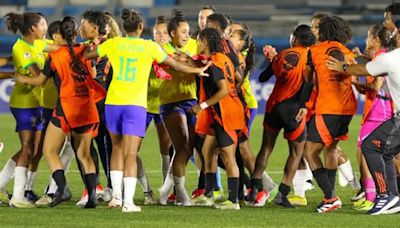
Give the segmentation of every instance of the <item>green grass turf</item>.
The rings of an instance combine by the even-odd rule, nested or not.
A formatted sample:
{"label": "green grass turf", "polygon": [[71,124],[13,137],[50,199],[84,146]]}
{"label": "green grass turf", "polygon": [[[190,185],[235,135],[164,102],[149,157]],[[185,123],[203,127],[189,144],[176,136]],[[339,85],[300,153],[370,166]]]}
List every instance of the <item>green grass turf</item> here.
{"label": "green grass turf", "polygon": [[[46,208],[26,209],[14,209],[0,204],[0,226],[101,226],[150,226],[231,227],[256,226],[317,227],[345,227],[378,226],[395,227],[399,226],[399,215],[379,216],[368,216],[364,213],[353,210],[350,200],[352,192],[349,188],[342,188],[337,186],[337,192],[344,204],[341,209],[325,215],[315,213],[314,209],[322,198],[322,192],[318,189],[307,192],[309,206],[296,208],[291,210],[278,207],[270,204],[262,208],[243,208],[238,211],[222,211],[210,208],[193,207],[189,208],[170,206],[142,206],[142,213],[123,214],[120,210],[111,210],[107,208],[105,203],[101,203],[96,210],[88,210],[76,208],[75,203],[80,197],[83,186],[74,161],[67,176],[67,181],[73,195],[72,200],[53,209]],[[140,153],[145,165],[153,190],[158,195],[157,191],[161,183],[160,162],[155,129],[150,127]],[[7,159],[19,149],[18,135],[14,132],[15,122],[11,115],[2,114],[0,118],[0,138],[5,144],[5,150],[0,156],[0,165],[2,168]],[[288,151],[286,142],[279,138],[267,170],[278,184],[282,176],[282,170]],[[359,130],[360,116],[353,119],[350,129],[350,140],[340,143],[341,147],[351,159],[353,167],[357,167],[355,158],[356,146],[356,140]],[[42,193],[49,180],[49,174],[46,162],[42,159],[34,188],[37,193]],[[253,126],[251,142],[253,153],[257,152],[261,143],[262,133],[262,116],[258,116]],[[197,180],[194,166],[190,163],[187,169],[187,188],[190,193],[195,188]],[[143,201],[143,194],[139,186],[134,201],[140,206]],[[8,185],[7,190],[12,193],[12,182]],[[224,186],[227,179],[223,178]],[[101,182],[105,183],[103,177]]]}

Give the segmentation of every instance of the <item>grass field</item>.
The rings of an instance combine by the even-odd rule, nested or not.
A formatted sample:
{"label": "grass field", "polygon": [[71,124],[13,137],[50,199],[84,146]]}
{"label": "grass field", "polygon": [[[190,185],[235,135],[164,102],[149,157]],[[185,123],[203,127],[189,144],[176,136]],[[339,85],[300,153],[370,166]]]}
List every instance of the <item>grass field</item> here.
{"label": "grass field", "polygon": [[[241,227],[250,226],[283,227],[353,227],[372,226],[399,227],[399,215],[383,216],[368,216],[361,212],[353,210],[350,200],[352,192],[349,188],[342,188],[337,186],[337,192],[344,204],[341,209],[325,215],[315,213],[314,209],[323,197],[319,189],[307,192],[309,206],[292,209],[284,209],[270,204],[262,208],[243,208],[238,211],[222,211],[209,208],[165,206],[142,206],[142,213],[136,213],[124,214],[118,210],[111,210],[107,208],[105,203],[101,203],[95,210],[83,210],[75,207],[75,202],[79,200],[83,185],[75,164],[73,164],[67,176],[67,181],[74,198],[69,202],[63,204],[56,208],[16,209],[9,208],[4,205],[0,205],[0,227],[21,226],[89,226],[103,227],[108,226],[137,227],[141,226],[154,227],[176,226],[181,227]],[[157,194],[157,190],[161,184],[160,161],[155,130],[152,126],[149,130],[140,153],[145,165],[153,190]],[[0,156],[0,167],[2,168],[7,159],[19,149],[18,135],[14,131],[15,123],[11,115],[0,115],[0,138],[5,144],[5,150]],[[269,163],[268,172],[278,184],[281,178],[283,165],[287,155],[287,144],[280,138]],[[353,166],[357,166],[355,161],[356,139],[359,129],[360,118],[355,116],[350,127],[350,140],[340,144],[343,149],[352,160]],[[257,152],[261,143],[262,131],[262,117],[258,115],[253,126],[251,142],[253,153]],[[49,179],[49,174],[46,162],[42,160],[34,189],[38,193],[42,193]],[[191,192],[196,186],[196,172],[193,165],[189,164],[187,170],[187,189]],[[143,194],[139,186],[134,201],[140,206],[143,201]],[[9,183],[7,190],[11,193],[13,183]]]}

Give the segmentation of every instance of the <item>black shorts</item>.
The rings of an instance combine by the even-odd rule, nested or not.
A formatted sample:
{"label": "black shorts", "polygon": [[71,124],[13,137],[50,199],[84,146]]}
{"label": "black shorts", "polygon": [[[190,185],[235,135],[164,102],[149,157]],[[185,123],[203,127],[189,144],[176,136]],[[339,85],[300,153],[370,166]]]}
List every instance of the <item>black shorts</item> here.
{"label": "black shorts", "polygon": [[389,159],[400,152],[400,117],[397,115],[384,122],[380,125],[365,138],[361,146],[361,151],[366,152],[372,152],[381,153],[385,156],[389,156]]}
{"label": "black shorts", "polygon": [[214,122],[211,126],[216,138],[218,147],[221,148],[229,146],[233,144],[238,144],[236,143],[241,142],[246,141],[243,139],[248,139],[240,133],[242,132],[237,130],[228,131],[223,128],[218,122],[214,121]]}
{"label": "black shorts", "polygon": [[304,141],[306,138],[306,120],[304,119],[298,123],[295,118],[298,113],[301,106],[300,106],[299,102],[294,101],[290,100],[286,100],[278,104],[274,107],[270,113],[266,112],[264,119],[264,130],[271,132],[279,132],[283,127],[284,131],[284,136],[287,140],[296,141]]}
{"label": "black shorts", "polygon": [[335,140],[347,140],[348,127],[350,123],[353,116],[351,115],[345,115],[323,114],[314,114],[308,123],[307,132],[307,141],[322,143],[328,146]]}

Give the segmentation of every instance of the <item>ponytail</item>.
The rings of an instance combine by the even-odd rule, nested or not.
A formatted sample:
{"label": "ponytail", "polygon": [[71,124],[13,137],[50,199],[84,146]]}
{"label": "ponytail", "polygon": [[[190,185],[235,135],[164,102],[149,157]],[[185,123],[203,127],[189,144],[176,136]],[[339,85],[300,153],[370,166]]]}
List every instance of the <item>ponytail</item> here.
{"label": "ponytail", "polygon": [[68,48],[71,59],[72,57],[72,62],[71,67],[72,71],[79,75],[79,76],[84,77],[89,73],[85,67],[83,65],[76,55],[73,49],[73,47],[75,43],[75,39],[77,35],[78,31],[78,25],[76,21],[73,17],[67,16],[61,22],[60,27],[60,31],[62,38],[66,41]]}

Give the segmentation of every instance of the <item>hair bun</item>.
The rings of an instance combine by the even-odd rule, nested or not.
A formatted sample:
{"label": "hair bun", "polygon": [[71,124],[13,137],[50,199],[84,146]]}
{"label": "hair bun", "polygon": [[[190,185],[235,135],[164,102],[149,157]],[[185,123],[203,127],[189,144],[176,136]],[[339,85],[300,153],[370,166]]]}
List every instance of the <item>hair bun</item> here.
{"label": "hair bun", "polygon": [[179,10],[174,10],[173,12],[174,18],[179,19],[184,19],[184,14]]}
{"label": "hair bun", "polygon": [[132,15],[132,11],[128,9],[123,9],[122,12],[121,18],[125,21],[130,20],[130,19]]}
{"label": "hair bun", "polygon": [[167,22],[167,18],[164,16],[158,16],[156,19],[156,23],[158,24],[165,23]]}

